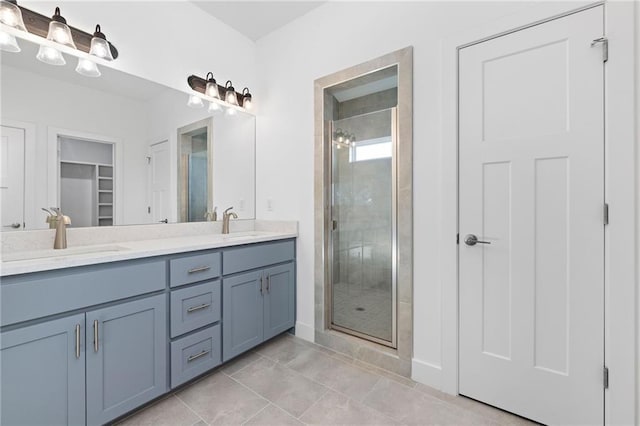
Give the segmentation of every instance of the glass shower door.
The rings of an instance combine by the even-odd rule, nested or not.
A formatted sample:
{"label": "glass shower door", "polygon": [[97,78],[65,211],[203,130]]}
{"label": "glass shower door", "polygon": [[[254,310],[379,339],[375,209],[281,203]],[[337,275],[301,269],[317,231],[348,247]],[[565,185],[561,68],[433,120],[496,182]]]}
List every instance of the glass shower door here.
{"label": "glass shower door", "polygon": [[395,107],[332,122],[332,168],[331,186],[333,230],[331,234],[331,327],[338,330],[394,347],[396,346],[396,256],[395,249],[396,229],[395,206],[396,193],[395,164]]}

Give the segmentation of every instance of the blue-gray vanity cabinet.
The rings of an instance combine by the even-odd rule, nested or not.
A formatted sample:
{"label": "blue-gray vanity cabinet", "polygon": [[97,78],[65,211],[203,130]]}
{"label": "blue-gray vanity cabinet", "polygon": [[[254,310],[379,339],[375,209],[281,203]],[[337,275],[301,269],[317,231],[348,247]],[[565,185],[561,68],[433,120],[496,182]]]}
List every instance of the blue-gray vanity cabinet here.
{"label": "blue-gray vanity cabinet", "polygon": [[264,340],[269,339],[293,327],[295,320],[295,270],[293,262],[273,267],[264,270],[263,274],[265,282],[264,299]]}
{"label": "blue-gray vanity cabinet", "polygon": [[87,424],[92,425],[103,424],[167,392],[167,343],[166,294],[161,294],[93,311],[86,313],[86,376]]}
{"label": "blue-gray vanity cabinet", "polygon": [[2,333],[0,346],[2,395],[0,410],[0,425],[83,425],[85,421],[85,398],[84,313]]}
{"label": "blue-gray vanity cabinet", "polygon": [[226,361],[248,350],[262,342],[264,333],[263,322],[263,280],[262,270],[258,270],[223,279],[223,361]]}

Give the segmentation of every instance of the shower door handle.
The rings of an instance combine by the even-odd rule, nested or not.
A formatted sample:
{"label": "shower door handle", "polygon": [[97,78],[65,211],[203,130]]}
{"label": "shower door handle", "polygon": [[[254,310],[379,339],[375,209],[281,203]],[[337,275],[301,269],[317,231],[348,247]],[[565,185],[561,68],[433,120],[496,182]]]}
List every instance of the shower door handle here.
{"label": "shower door handle", "polygon": [[338,224],[336,220],[332,220],[331,223],[332,221],[332,229],[333,231],[337,230],[337,228]]}

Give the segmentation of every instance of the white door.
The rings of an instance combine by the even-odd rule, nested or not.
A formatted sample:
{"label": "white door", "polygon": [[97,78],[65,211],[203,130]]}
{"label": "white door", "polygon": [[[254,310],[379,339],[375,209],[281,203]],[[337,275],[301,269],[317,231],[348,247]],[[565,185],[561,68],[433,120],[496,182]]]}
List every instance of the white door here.
{"label": "white door", "polygon": [[168,221],[169,211],[170,167],[169,144],[167,140],[150,146],[150,212],[153,222],[164,222]]}
{"label": "white door", "polygon": [[[604,305],[604,224],[603,53],[601,45],[591,46],[593,40],[603,36],[603,10],[600,6],[461,49],[459,56],[459,206],[460,330],[459,389],[462,394],[546,424],[599,424],[603,423]],[[467,234],[491,244],[466,245]]]}
{"label": "white door", "polygon": [[0,221],[2,231],[9,231],[22,230],[24,227],[24,220],[25,156],[25,133],[24,129],[4,126],[0,126],[0,187],[1,217]]}

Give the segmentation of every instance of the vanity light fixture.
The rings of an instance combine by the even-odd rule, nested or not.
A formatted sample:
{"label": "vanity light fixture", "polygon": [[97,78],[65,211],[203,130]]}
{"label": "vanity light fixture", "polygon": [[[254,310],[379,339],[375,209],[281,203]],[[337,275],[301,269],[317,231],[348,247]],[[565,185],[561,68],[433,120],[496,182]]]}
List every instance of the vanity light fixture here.
{"label": "vanity light fixture", "polygon": [[[0,0],[0,22],[3,24],[21,31],[26,31],[21,11],[17,4],[16,0]],[[0,32],[0,50],[8,52],[20,52],[21,50],[14,35],[1,31]]]}
{"label": "vanity light fixture", "polygon": [[[118,57],[118,50],[106,39],[98,24],[93,35],[67,25],[66,19],[61,15],[59,6],[55,8],[54,15],[50,18],[25,8],[17,5],[16,0],[0,0],[0,21],[3,25],[47,39],[47,43],[41,43],[37,56],[40,61],[54,65],[62,65],[66,63],[61,51],[53,43],[59,44],[67,47],[99,58],[106,61],[112,61]],[[67,49],[61,49],[79,58],[76,71],[83,75],[95,77],[100,75],[97,64],[85,55],[75,55]],[[0,49],[19,53],[20,49],[16,41],[15,32],[0,31]]]}
{"label": "vanity light fixture", "polygon": [[222,111],[226,103],[230,106],[225,109],[226,115],[235,115],[239,107],[249,110],[252,106],[252,95],[246,86],[240,94],[236,92],[231,81],[227,81],[224,87],[217,84],[212,72],[206,74],[206,79],[193,75],[189,76],[187,80],[189,87],[196,92],[200,93],[203,96],[199,96],[192,94],[189,97],[188,106],[195,107],[201,107],[202,98],[209,101],[209,112],[216,113]]}
{"label": "vanity light fixture", "polygon": [[337,149],[341,149],[342,147],[346,147],[355,146],[356,139],[355,135],[343,131],[342,129],[338,128],[333,135],[333,143],[336,145]]}
{"label": "vanity light fixture", "polygon": [[242,92],[242,107],[248,110],[252,109],[252,96],[247,87],[245,87]]}

